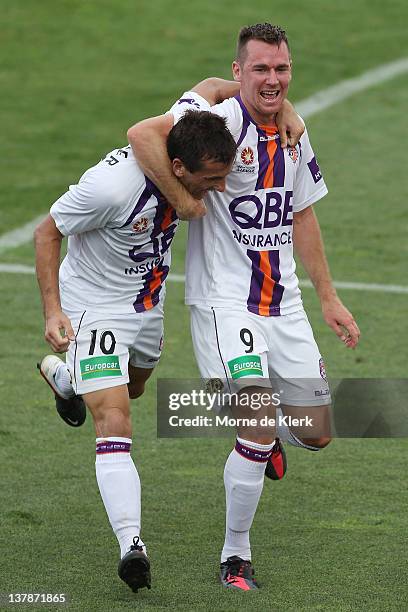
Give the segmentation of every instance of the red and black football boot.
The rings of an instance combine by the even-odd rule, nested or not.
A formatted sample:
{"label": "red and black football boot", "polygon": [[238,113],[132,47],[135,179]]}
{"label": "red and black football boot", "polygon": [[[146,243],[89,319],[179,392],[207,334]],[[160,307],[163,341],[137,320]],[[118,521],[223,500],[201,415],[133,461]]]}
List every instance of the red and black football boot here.
{"label": "red and black football boot", "polygon": [[220,564],[220,580],[223,586],[230,589],[234,589],[246,591],[259,589],[259,587],[254,578],[254,570],[250,561],[244,560],[237,556],[232,556],[227,559],[227,561]]}
{"label": "red and black football boot", "polygon": [[287,468],[287,464],[286,453],[282,444],[279,438],[276,438],[272,451],[272,453],[266,465],[265,476],[273,480],[279,480],[283,478],[286,472]]}
{"label": "red and black football boot", "polygon": [[118,576],[131,588],[133,592],[137,593],[139,588],[147,587],[149,590],[151,586],[150,562],[142,546],[139,546],[139,537],[137,536],[133,538],[133,544],[131,545],[129,550],[120,561],[118,567]]}

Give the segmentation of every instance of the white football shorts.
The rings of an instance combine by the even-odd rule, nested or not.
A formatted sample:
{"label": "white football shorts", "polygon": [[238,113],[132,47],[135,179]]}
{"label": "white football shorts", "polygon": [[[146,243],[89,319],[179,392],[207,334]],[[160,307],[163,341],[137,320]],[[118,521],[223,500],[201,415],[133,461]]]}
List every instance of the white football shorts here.
{"label": "white football shorts", "polygon": [[311,326],[303,309],[291,314],[274,317],[262,317],[242,309],[193,305],[191,309],[191,327],[194,350],[201,376],[207,381],[213,381],[214,385],[220,380],[229,387],[226,391],[235,393],[244,387],[253,386],[264,386],[280,393],[281,403],[290,406],[318,406],[330,404],[331,398],[323,360],[314,338]]}
{"label": "white football shorts", "polygon": [[83,312],[64,310],[71,321],[76,337],[75,342],[71,343],[67,353],[66,362],[72,377],[72,382],[76,395],[129,383],[128,364],[141,368],[154,368],[160,358],[163,342],[163,303],[159,302],[156,306],[151,309],[141,313],[105,315],[87,310]]}

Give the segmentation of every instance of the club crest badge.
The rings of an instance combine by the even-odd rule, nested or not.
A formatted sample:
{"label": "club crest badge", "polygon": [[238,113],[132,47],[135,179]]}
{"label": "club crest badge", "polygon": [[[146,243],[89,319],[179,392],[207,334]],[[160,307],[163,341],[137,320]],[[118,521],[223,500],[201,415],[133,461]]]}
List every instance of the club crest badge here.
{"label": "club crest badge", "polygon": [[327,382],[327,377],[326,373],[325,364],[323,358],[320,358],[319,361],[319,368],[321,377]]}
{"label": "club crest badge", "polygon": [[142,217],[132,225],[132,228],[135,233],[141,233],[147,230],[149,223],[149,219],[145,217]]}
{"label": "club crest badge", "polygon": [[241,160],[243,164],[248,165],[246,166],[251,165],[254,161],[254,153],[251,147],[246,147],[242,150],[241,155]]}
{"label": "club crest badge", "polygon": [[217,378],[213,378],[215,379],[208,379],[205,383],[205,392],[214,394],[222,391],[224,387],[224,384],[221,379]]}
{"label": "club crest badge", "polygon": [[298,159],[298,152],[296,148],[294,147],[288,147],[288,152],[289,156],[294,164],[295,164]]}

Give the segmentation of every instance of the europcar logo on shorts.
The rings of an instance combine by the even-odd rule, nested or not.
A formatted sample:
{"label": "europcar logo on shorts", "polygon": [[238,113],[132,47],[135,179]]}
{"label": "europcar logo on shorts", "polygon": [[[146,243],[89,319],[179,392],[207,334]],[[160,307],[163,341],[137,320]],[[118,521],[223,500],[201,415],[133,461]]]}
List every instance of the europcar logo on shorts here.
{"label": "europcar logo on shorts", "polygon": [[228,362],[229,369],[232,377],[234,379],[240,378],[246,376],[262,376],[263,372],[261,363],[261,359],[259,355],[244,355],[246,356],[241,356],[229,361]]}
{"label": "europcar logo on shorts", "polygon": [[247,147],[242,150],[241,155],[241,160],[245,165],[249,165],[253,163],[254,159],[254,153],[251,147]]}
{"label": "europcar logo on shorts", "polygon": [[103,377],[114,376],[121,376],[122,374],[118,356],[114,355],[108,355],[106,356],[94,357],[86,359],[80,361],[81,379],[86,380]]}

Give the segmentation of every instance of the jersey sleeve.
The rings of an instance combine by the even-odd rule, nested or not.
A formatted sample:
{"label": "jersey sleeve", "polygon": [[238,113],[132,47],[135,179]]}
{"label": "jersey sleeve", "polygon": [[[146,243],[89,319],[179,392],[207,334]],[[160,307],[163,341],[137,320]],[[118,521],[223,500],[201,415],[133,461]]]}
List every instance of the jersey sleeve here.
{"label": "jersey sleeve", "polygon": [[187,110],[191,110],[209,111],[211,108],[209,103],[201,96],[197,93],[192,91],[187,91],[176,101],[168,112],[172,114],[174,118],[174,123],[175,125]]}
{"label": "jersey sleeve", "polygon": [[211,112],[212,112],[226,119],[226,123],[228,128],[236,141],[241,133],[243,122],[243,116],[241,108],[238,102],[235,98],[228,98],[222,102],[211,107]]}
{"label": "jersey sleeve", "polygon": [[68,191],[59,198],[51,207],[50,213],[54,220],[59,231],[65,236],[81,233],[110,225],[115,223],[116,218],[120,216],[120,195],[109,167],[108,158],[85,172],[77,184],[70,186]]}
{"label": "jersey sleeve", "polygon": [[299,212],[325,196],[328,192],[327,188],[314,153],[309,140],[306,128],[299,142],[300,152],[300,158],[299,167],[297,171],[294,185],[293,212]]}
{"label": "jersey sleeve", "polygon": [[226,119],[227,126],[233,136],[236,137],[240,134],[242,126],[242,113],[238,102],[233,98],[226,99],[222,103],[211,106],[202,96],[193,91],[187,91],[175,103],[168,112],[172,113],[174,118],[174,124],[178,121],[188,109],[210,111]]}

